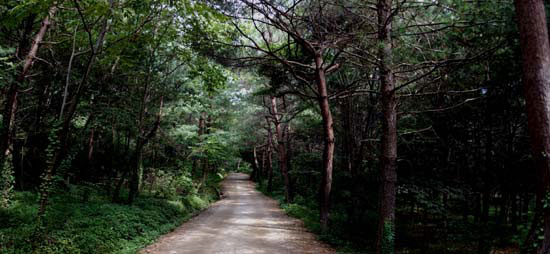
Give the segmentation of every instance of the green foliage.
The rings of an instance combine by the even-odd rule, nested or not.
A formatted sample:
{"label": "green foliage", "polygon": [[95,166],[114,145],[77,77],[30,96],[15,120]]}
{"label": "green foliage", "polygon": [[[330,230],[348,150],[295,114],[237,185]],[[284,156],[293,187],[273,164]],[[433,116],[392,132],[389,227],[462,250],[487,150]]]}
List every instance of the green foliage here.
{"label": "green foliage", "polygon": [[196,147],[194,148],[194,152],[198,157],[209,158],[211,161],[220,163],[231,159],[235,157],[236,150],[232,147],[233,143],[231,142],[233,134],[222,130],[219,130],[213,133],[205,135],[203,142],[197,143]]}
{"label": "green foliage", "polygon": [[224,72],[223,68],[212,63],[200,57],[190,69],[189,74],[191,78],[200,79],[204,89],[207,93],[207,94],[211,96],[218,91],[226,87],[227,79]]}
{"label": "green foliage", "polygon": [[[272,193],[268,193],[266,188],[267,184],[265,183],[256,186],[259,190],[266,195],[270,196],[278,201],[281,207],[285,212],[287,214],[302,221],[308,230],[318,235],[319,239],[329,244],[337,249],[339,253],[350,253],[365,252],[364,243],[366,239],[362,239],[363,243],[353,242],[351,235],[354,235],[354,232],[350,232],[350,228],[347,228],[345,224],[349,221],[345,214],[334,211],[331,214],[331,221],[329,230],[324,231],[321,229],[319,213],[317,202],[309,197],[305,197],[299,196],[295,197],[293,203],[285,203],[284,191],[282,182],[278,182],[276,186],[277,187]],[[376,221],[377,217],[370,214],[365,219],[372,221],[373,225]],[[368,235],[372,237],[372,233]]]}
{"label": "green foliage", "polygon": [[236,172],[242,173],[249,174],[252,172],[252,168],[251,164],[245,161],[241,161],[236,163],[240,163],[239,168],[234,171]]}
{"label": "green foliage", "polygon": [[395,243],[395,228],[394,221],[390,220],[385,220],[384,223],[383,228],[381,246],[382,244],[382,253],[385,254],[392,254],[394,253]]}
{"label": "green foliage", "polygon": [[[198,194],[193,194],[171,201],[144,196],[138,199],[133,206],[129,206],[109,203],[108,199],[101,190],[91,187],[84,189],[75,186],[71,191],[55,197],[50,208],[44,218],[44,225],[48,232],[48,236],[42,242],[34,243],[36,248],[33,252],[31,239],[34,231],[35,215],[38,208],[36,204],[37,195],[26,192],[17,192],[13,205],[7,209],[0,209],[0,252],[8,254],[25,253],[65,253],[69,254],[78,253],[134,253],[141,248],[151,243],[159,236],[168,232],[196,213],[207,207],[210,203],[216,199],[216,195],[209,192]],[[92,196],[84,202],[81,196],[85,193]]]}
{"label": "green foliage", "polygon": [[13,195],[13,190],[15,178],[13,174],[13,167],[12,160],[13,156],[10,154],[4,158],[2,167],[0,169],[0,208],[5,208],[9,207],[12,201]]}
{"label": "green foliage", "polygon": [[9,84],[14,81],[14,77],[16,64],[15,64],[13,59],[10,57],[15,53],[15,49],[11,48],[5,48],[0,45],[0,88],[3,89]]}
{"label": "green foliage", "polygon": [[[53,175],[54,173],[54,169],[59,150],[61,145],[57,135],[62,128],[62,122],[57,120],[53,120],[53,125],[48,134],[48,145],[45,150],[46,156],[45,164],[45,169],[42,174],[40,178],[41,182],[39,189],[40,197],[40,202],[45,204],[54,188],[55,184],[55,180],[60,178]],[[43,229],[42,221],[43,213],[40,213],[38,219],[39,223],[37,226],[38,231]],[[66,169],[67,165],[66,163],[62,163]]]}
{"label": "green foliage", "polygon": [[149,192],[153,195],[158,197],[172,200],[190,193],[197,193],[191,177],[187,174],[178,171],[174,172],[159,170],[157,170],[152,172],[149,176],[150,183],[146,184]]}
{"label": "green foliage", "polygon": [[[366,1],[350,0],[344,6],[328,1],[250,1],[266,5],[253,11],[235,3],[240,1],[146,0],[115,1],[112,10],[108,1],[0,0],[0,91],[13,82],[23,58],[51,5],[60,7],[20,90],[14,142],[14,158],[5,159],[0,171],[0,253],[132,253],[191,214],[207,206],[218,194],[217,187],[211,185],[240,163],[239,171],[251,173],[251,161],[241,161],[252,148],[266,145],[266,108],[271,95],[281,95],[279,112],[288,141],[290,174],[296,194],[295,203],[281,205],[289,215],[302,219],[309,229],[320,234],[317,202],[322,163],[323,126],[317,102],[313,58],[306,45],[320,51],[327,68],[327,80],[336,138],[330,230],[320,237],[345,251],[364,252],[375,246],[378,216],[376,210],[381,122],[378,55],[381,44],[376,38],[376,13]],[[392,69],[398,87],[408,81],[413,82],[396,90],[399,100],[398,130],[399,136],[397,221],[384,225],[384,253],[473,253],[480,239],[494,246],[519,246],[528,231],[525,217],[513,226],[496,215],[497,200],[505,207],[519,198],[532,210],[529,198],[534,193],[531,171],[516,169],[531,168],[526,129],[525,101],[521,99],[520,55],[512,1],[484,1],[444,0],[432,1],[394,2],[392,18]],[[117,184],[126,196],[126,184],[138,147],[143,157],[138,178],[143,177],[142,194],[133,207],[109,203]],[[482,206],[479,194],[491,190],[490,221],[478,224],[471,215]],[[69,100],[64,106],[77,108],[66,133],[62,133],[59,113],[67,84]],[[37,223],[37,193],[13,192],[15,170],[21,178],[16,186],[24,190],[39,191],[42,199],[51,198],[45,213]],[[274,197],[283,200],[282,180],[274,152]],[[226,67],[228,59],[244,57],[238,66],[250,66],[250,72]],[[104,44],[91,46],[100,35],[103,24],[107,24]],[[263,11],[274,14],[254,24],[249,18],[259,18]],[[269,26],[270,21],[290,22],[291,27]],[[208,118],[205,128],[198,130],[199,117]],[[267,5],[290,9],[282,15]],[[241,25],[244,36],[238,36],[234,24]],[[232,20],[221,11],[243,18]],[[37,227],[42,233],[38,239],[32,232]],[[478,98],[479,87],[489,90]],[[543,205],[547,210],[550,197],[545,197]],[[200,171],[208,172],[204,184]],[[396,239],[405,244],[393,248]],[[137,145],[147,137],[144,148]],[[540,227],[535,237],[543,237]]]}
{"label": "green foliage", "polygon": [[317,211],[311,207],[306,207],[305,205],[301,205],[296,203],[292,203],[290,204],[286,204],[280,205],[286,213],[291,216],[299,219],[303,221],[307,228],[308,228],[314,232],[321,232],[321,229],[319,221],[319,216]]}

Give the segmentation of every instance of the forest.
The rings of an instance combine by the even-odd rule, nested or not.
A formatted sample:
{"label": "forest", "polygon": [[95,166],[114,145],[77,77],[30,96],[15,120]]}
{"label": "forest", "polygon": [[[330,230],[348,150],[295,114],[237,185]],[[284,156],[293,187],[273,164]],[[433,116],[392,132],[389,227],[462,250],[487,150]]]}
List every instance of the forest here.
{"label": "forest", "polygon": [[[429,254],[550,254],[550,2],[542,0],[0,0],[0,253],[324,253]],[[314,237],[295,246],[291,236],[309,237]]]}

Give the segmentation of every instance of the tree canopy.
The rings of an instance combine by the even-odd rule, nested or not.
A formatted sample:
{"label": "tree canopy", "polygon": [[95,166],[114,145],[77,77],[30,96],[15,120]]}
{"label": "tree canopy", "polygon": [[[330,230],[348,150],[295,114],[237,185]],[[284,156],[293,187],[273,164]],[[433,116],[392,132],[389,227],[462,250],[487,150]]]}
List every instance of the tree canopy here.
{"label": "tree canopy", "polygon": [[[397,253],[550,253],[550,215],[547,204],[550,185],[547,152],[550,142],[549,101],[549,63],[547,6],[543,0],[447,0],[427,1],[383,0],[369,1],[347,0],[0,0],[0,202],[0,253],[91,253],[99,247],[103,253],[118,253],[122,246],[85,240],[96,236],[90,230],[77,237],[63,223],[63,209],[72,209],[74,218],[105,205],[104,216],[109,216],[111,209],[119,209],[134,217],[137,207],[155,207],[174,214],[164,218],[180,218],[195,213],[223,195],[217,185],[229,171],[247,172],[260,190],[279,201],[287,213],[303,220],[310,230],[342,251],[384,254]],[[151,223],[146,235],[152,239],[160,234]],[[133,232],[127,238],[136,239],[141,232]],[[145,245],[136,243],[131,252]]]}

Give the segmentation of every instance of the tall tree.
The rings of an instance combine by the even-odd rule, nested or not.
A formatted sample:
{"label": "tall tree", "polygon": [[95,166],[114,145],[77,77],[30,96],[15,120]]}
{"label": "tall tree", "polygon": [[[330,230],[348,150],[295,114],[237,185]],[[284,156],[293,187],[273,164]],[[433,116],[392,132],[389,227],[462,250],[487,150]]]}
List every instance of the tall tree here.
{"label": "tall tree", "polygon": [[538,253],[542,254],[546,254],[550,253],[550,209],[544,205],[541,206],[540,202],[547,202],[547,198],[550,193],[550,70],[550,43],[549,41],[544,2],[541,0],[516,0],[515,3],[522,51],[523,79],[528,119],[528,124],[533,156],[537,170],[538,177],[537,188],[537,199],[538,207],[543,209],[543,221],[544,237]]}
{"label": "tall tree", "polygon": [[[58,8],[55,2],[49,9],[47,14],[42,21],[40,28],[34,38],[30,49],[25,57],[22,68],[15,81],[12,82],[6,93],[7,100],[6,98],[4,109],[2,113],[2,125],[0,128],[0,173],[8,170],[7,174],[11,174],[12,161],[13,139],[15,132],[16,115],[18,108],[18,97],[21,87],[25,81],[30,70],[37,57],[38,52],[42,42],[53,22],[53,19],[58,9]],[[10,184],[5,185],[6,190],[0,190],[0,198],[7,194],[7,189],[11,188]],[[21,52],[25,49],[21,46],[17,49]],[[30,18],[35,18],[32,14]],[[32,24],[32,20],[27,21]],[[25,35],[22,40],[26,39]],[[21,44],[27,43],[22,41]]]}
{"label": "tall tree", "polygon": [[270,194],[272,192],[273,182],[273,178],[272,157],[272,139],[273,141],[272,134],[271,123],[270,119],[267,115],[265,118],[266,122],[267,137],[266,148],[265,153],[267,153],[267,175],[268,181],[267,186],[267,190]]}
{"label": "tall tree", "polygon": [[277,153],[279,161],[278,166],[280,170],[284,180],[285,186],[285,198],[286,202],[291,202],[293,196],[290,176],[288,171],[287,152],[285,144],[285,140],[282,127],[281,122],[282,117],[278,110],[277,98],[272,95],[270,104],[270,112],[275,129],[276,140],[277,146]]}
{"label": "tall tree", "polygon": [[392,0],[379,0],[377,5],[378,21],[378,35],[379,47],[378,51],[380,78],[381,85],[380,89],[382,104],[382,111],[384,118],[382,122],[381,157],[379,208],[379,219],[376,246],[376,250],[377,254],[390,254],[394,253],[395,228],[395,213],[397,170],[397,101],[395,93],[395,83],[392,68],[392,37],[391,33],[392,27]]}
{"label": "tall tree", "polygon": [[[115,3],[114,0],[109,0],[109,6],[98,27],[99,33],[94,44],[92,40],[92,33],[82,12],[82,9],[77,1],[73,2],[89,38],[89,49],[90,55],[86,63],[85,72],[80,81],[69,104],[70,104],[66,114],[64,114],[65,103],[61,104],[61,110],[58,117],[59,121],[55,122],[50,134],[50,142],[47,149],[48,157],[45,168],[40,190],[40,196],[39,217],[43,216],[45,212],[49,198],[53,176],[56,167],[58,167],[65,158],[68,152],[68,148],[69,144],[68,139],[70,135],[71,123],[76,113],[78,105],[86,88],[89,86],[88,81],[97,57],[103,46],[109,23]],[[63,102],[67,100],[65,92]],[[74,58],[74,51],[71,57]],[[67,75],[70,75],[70,69]]]}
{"label": "tall tree", "polygon": [[[284,1],[259,1],[239,0],[242,5],[242,14],[226,14],[235,19],[235,27],[241,33],[243,40],[237,47],[253,50],[248,55],[238,60],[258,61],[271,66],[277,63],[273,68],[282,68],[297,81],[280,84],[287,93],[295,93],[307,99],[313,99],[317,102],[323,124],[323,151],[321,175],[319,190],[319,208],[321,225],[323,229],[327,228],[329,217],[335,143],[334,122],[330,105],[330,91],[327,78],[340,67],[339,60],[344,48],[352,42],[356,34],[356,28],[362,24],[353,19],[357,16],[339,2],[319,0],[288,2]],[[246,33],[247,25],[254,31],[253,35]],[[345,16],[351,17],[350,19],[342,18]]]}

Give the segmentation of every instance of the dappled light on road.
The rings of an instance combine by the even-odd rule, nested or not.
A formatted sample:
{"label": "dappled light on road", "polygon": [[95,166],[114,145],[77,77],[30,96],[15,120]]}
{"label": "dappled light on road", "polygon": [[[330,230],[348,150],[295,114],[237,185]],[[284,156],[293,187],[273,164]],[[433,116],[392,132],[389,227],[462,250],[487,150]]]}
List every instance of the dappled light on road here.
{"label": "dappled light on road", "polygon": [[222,185],[225,198],[215,204],[209,209],[171,233],[163,237],[156,243],[141,251],[141,253],[166,254],[204,254],[223,253],[248,254],[297,253],[301,254],[316,253],[333,253],[334,251],[316,240],[314,235],[306,231],[298,220],[286,216],[282,210],[278,208],[278,203],[255,190],[253,183],[248,180],[248,175],[242,174],[230,174]]}

